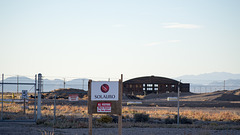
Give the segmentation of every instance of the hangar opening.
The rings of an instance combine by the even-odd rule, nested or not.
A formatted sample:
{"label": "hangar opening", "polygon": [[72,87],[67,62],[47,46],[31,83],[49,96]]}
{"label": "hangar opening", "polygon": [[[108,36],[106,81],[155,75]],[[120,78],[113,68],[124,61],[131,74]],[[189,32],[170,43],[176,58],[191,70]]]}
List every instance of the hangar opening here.
{"label": "hangar opening", "polygon": [[[161,93],[168,93],[173,92],[177,93],[178,89],[179,81],[174,80],[169,78],[153,76],[144,76],[146,77],[141,77],[128,80],[124,82],[123,83],[123,93],[127,95],[146,95],[152,93],[160,94]],[[180,83],[180,91],[183,92],[189,92],[190,90],[190,84],[188,83]]]}

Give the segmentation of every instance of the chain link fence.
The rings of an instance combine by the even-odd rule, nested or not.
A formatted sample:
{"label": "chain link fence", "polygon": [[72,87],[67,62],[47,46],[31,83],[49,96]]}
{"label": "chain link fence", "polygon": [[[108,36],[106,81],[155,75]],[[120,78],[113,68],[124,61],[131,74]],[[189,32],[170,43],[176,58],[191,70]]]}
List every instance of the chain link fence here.
{"label": "chain link fence", "polygon": [[[36,75],[30,78],[18,76],[8,76],[10,75],[5,76],[2,73],[0,86],[1,92],[1,101],[0,99],[1,105],[0,104],[1,112],[1,117],[0,121],[35,121],[36,119]],[[28,95],[32,94],[32,98],[28,98]]]}

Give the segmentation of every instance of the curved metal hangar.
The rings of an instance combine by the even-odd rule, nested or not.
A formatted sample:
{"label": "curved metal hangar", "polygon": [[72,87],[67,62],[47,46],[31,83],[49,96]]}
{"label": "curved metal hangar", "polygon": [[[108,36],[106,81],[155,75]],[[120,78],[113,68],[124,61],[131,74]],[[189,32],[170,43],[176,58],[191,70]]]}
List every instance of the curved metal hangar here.
{"label": "curved metal hangar", "polygon": [[[124,82],[123,83],[123,93],[129,95],[127,94],[139,95],[143,95],[153,93],[159,94],[161,93],[165,93],[176,92],[177,94],[179,81],[174,80],[169,78],[153,76],[148,76],[144,77],[141,77],[128,80]],[[190,83],[180,83],[180,91],[183,92],[189,92]]]}

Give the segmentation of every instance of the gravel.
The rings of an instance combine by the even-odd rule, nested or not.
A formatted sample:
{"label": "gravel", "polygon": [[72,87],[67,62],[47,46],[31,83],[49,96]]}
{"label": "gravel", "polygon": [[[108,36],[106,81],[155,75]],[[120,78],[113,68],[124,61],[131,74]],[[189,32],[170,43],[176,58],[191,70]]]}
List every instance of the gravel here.
{"label": "gravel", "polygon": [[[54,135],[88,135],[88,128],[70,129],[54,129],[50,127],[47,127],[39,126],[34,123],[27,123],[7,122],[0,122],[0,135],[43,135],[50,135],[54,133]],[[238,135],[240,134],[240,130],[214,130],[195,128],[144,128],[138,128],[135,127],[131,128],[123,128],[122,130],[122,134],[125,135]],[[118,133],[118,128],[94,128],[93,131],[93,135],[117,135]]]}

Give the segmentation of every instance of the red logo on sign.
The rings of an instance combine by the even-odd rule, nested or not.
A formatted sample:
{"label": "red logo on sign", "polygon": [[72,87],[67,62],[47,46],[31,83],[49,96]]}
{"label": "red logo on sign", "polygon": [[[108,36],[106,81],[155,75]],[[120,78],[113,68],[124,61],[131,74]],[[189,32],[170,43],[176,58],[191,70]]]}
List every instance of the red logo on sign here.
{"label": "red logo on sign", "polygon": [[103,84],[101,87],[101,91],[104,93],[107,93],[109,90],[109,86],[107,84]]}

